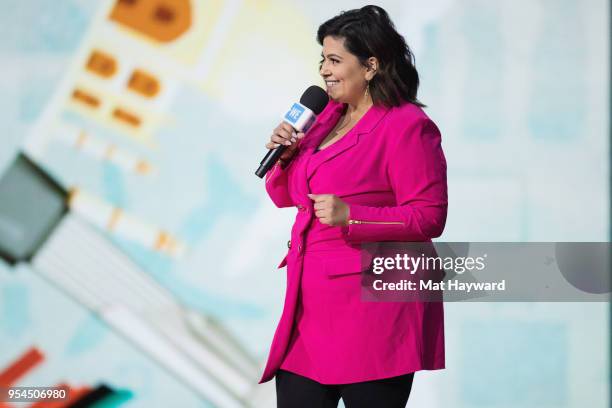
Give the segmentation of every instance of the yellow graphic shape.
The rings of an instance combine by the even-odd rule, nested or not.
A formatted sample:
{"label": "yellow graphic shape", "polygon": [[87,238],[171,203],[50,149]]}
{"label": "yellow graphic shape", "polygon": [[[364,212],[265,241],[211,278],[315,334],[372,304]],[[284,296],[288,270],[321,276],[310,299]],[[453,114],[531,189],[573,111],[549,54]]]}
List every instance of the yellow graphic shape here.
{"label": "yellow graphic shape", "polygon": [[117,63],[115,59],[110,55],[102,52],[98,50],[93,50],[88,59],[86,65],[87,70],[97,75],[107,79],[112,77],[116,73],[117,69]]}
{"label": "yellow graphic shape", "polygon": [[262,99],[265,99],[267,105],[285,107],[289,101],[297,100],[308,85],[322,83],[318,70],[321,48],[316,41],[316,25],[301,14],[295,5],[279,0],[258,1],[246,0],[241,6],[232,23],[229,33],[206,78],[199,85],[202,90],[242,119],[249,120],[259,116],[266,110],[262,108]]}
{"label": "yellow graphic shape", "polygon": [[153,134],[163,123],[167,123],[170,117],[164,112],[159,112],[148,109],[141,103],[137,103],[138,96],[134,95],[130,98],[128,94],[122,94],[118,95],[111,92],[103,86],[95,81],[87,80],[83,77],[80,81],[76,83],[74,89],[70,92],[66,107],[76,113],[99,123],[145,144],[150,147],[154,147]]}
{"label": "yellow graphic shape", "polygon": [[137,68],[132,74],[128,82],[128,89],[148,98],[153,98],[159,93],[160,89],[160,85],[159,81],[156,77],[151,74]]}
{"label": "yellow graphic shape", "polygon": [[192,23],[192,12],[189,0],[117,0],[110,14],[110,19],[130,28],[158,42],[165,43],[174,41],[188,30]]}

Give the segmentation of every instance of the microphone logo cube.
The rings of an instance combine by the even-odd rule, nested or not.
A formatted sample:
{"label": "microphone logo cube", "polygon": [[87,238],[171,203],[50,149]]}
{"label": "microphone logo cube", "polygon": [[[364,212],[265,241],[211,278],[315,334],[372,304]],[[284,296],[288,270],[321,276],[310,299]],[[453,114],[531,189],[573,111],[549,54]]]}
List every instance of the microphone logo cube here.
{"label": "microphone logo cube", "polygon": [[305,110],[303,106],[297,103],[294,103],[292,107],[290,109],[286,114],[284,118],[286,121],[290,123],[295,125]]}

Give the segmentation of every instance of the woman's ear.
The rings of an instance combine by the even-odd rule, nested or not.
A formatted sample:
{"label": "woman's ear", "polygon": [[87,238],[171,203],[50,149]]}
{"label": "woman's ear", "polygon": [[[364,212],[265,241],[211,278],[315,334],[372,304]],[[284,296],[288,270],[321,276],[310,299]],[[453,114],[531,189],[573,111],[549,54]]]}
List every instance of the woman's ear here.
{"label": "woman's ear", "polygon": [[366,68],[366,80],[369,81],[376,75],[378,68],[378,61],[376,57],[370,57],[366,62],[367,67]]}

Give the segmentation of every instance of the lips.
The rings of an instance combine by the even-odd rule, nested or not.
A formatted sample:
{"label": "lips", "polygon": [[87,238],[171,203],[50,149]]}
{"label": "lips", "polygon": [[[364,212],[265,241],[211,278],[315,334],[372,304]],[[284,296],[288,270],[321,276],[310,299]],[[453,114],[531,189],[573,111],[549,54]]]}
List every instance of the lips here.
{"label": "lips", "polygon": [[325,82],[327,87],[330,88],[334,87],[335,85],[339,83],[339,81],[337,80],[329,81],[331,80],[326,80]]}

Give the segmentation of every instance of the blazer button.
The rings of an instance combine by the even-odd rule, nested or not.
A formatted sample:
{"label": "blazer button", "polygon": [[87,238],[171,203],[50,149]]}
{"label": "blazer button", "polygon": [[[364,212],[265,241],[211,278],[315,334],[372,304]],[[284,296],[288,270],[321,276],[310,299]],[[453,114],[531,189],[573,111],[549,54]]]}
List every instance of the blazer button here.
{"label": "blazer button", "polygon": [[287,242],[287,246],[290,250],[291,246],[291,240],[288,240]]}

